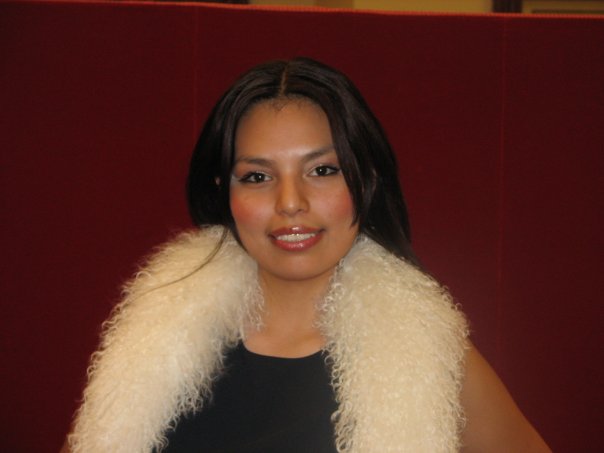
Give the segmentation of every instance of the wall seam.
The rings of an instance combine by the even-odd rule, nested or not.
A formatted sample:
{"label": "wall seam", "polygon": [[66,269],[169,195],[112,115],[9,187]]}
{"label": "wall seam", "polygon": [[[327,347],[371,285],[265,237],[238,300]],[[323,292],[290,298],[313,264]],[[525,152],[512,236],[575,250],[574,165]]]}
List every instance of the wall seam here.
{"label": "wall seam", "polygon": [[496,286],[497,290],[496,313],[497,318],[496,325],[496,349],[499,360],[502,358],[503,348],[503,326],[504,304],[503,286],[504,276],[503,263],[505,227],[504,225],[505,217],[505,204],[506,200],[505,191],[505,156],[505,130],[507,110],[507,83],[508,29],[508,17],[502,18],[502,29],[500,55],[501,74],[500,83],[500,91],[501,95],[500,106],[500,111],[498,163],[497,177],[498,181],[497,224],[496,267],[497,265]]}
{"label": "wall seam", "polygon": [[199,70],[198,66],[200,61],[198,44],[199,40],[199,8],[193,8],[193,46],[192,44],[193,72],[192,102],[193,112],[193,143],[195,144],[197,141],[198,130],[199,126],[198,83]]}

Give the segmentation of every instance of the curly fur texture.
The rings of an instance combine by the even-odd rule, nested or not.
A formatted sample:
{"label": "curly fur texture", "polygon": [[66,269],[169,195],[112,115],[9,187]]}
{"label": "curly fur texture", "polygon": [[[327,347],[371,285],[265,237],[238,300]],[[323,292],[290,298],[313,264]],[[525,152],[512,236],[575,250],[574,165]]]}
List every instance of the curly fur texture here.
{"label": "curly fur texture", "polygon": [[[223,233],[221,228],[215,227],[182,235],[162,248],[126,287],[125,296],[105,326],[100,348],[93,356],[83,402],[77,414],[74,431],[69,440],[73,453],[142,453],[161,449],[165,442],[165,433],[183,413],[200,409],[220,371],[225,352],[243,337],[244,325],[257,317],[260,302],[256,264],[230,236],[213,259],[200,270],[196,270],[213,249]],[[453,452],[459,449],[459,432],[464,419],[459,400],[468,327],[463,316],[452,303],[449,295],[435,281],[362,236],[340,264],[321,308],[321,328],[327,340],[326,349],[333,362],[332,377],[339,408],[334,416],[337,448],[341,452]]]}

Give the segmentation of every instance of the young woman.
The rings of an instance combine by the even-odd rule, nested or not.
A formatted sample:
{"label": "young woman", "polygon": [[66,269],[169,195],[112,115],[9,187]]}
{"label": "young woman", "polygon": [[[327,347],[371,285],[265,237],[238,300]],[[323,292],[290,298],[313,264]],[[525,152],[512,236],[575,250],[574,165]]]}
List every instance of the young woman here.
{"label": "young woman", "polygon": [[93,357],[89,382],[69,440],[71,452],[454,452],[545,452],[550,450],[517,408],[497,376],[469,342],[466,322],[444,289],[423,271],[411,249],[407,214],[398,180],[394,155],[379,124],[352,83],[343,74],[316,61],[300,58],[259,65],[242,76],[218,102],[205,126],[193,156],[188,183],[190,211],[199,229],[179,236],[151,259],[127,287],[126,296],[107,324],[99,351]]}

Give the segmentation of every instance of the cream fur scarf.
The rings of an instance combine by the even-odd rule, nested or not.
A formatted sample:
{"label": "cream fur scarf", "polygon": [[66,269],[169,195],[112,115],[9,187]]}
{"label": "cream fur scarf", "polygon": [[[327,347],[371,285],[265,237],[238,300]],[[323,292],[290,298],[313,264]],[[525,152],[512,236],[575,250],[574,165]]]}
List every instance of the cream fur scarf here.
{"label": "cream fur scarf", "polygon": [[[93,356],[83,402],[76,416],[74,431],[69,440],[73,453],[147,453],[164,446],[166,429],[175,424],[181,413],[200,409],[211,391],[212,382],[220,372],[225,352],[243,337],[244,326],[257,315],[260,306],[255,263],[230,236],[215,257],[200,270],[195,271],[213,249],[222,232],[220,226],[183,234],[152,257],[126,288],[125,297],[105,326],[100,349]],[[334,417],[338,450],[342,452],[430,452],[453,452],[459,449],[459,432],[464,419],[459,399],[467,337],[466,321],[441,286],[412,266],[398,259],[367,238],[359,237],[355,245],[340,264],[321,310],[321,328],[327,339],[326,349],[333,362],[333,383],[339,407]]]}

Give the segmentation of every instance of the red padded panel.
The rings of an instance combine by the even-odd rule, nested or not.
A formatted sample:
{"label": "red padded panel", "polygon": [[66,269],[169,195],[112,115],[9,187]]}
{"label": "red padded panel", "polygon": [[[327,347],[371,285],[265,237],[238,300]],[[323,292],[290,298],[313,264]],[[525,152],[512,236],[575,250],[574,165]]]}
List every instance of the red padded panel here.
{"label": "red padded panel", "polygon": [[[604,342],[602,301],[604,258],[603,221],[604,192],[602,182],[604,167],[604,30],[601,20],[552,19],[547,21],[512,21],[507,24],[508,47],[505,107],[506,113],[505,141],[502,292],[503,308],[500,319],[502,335],[502,375],[513,393],[524,402],[525,411],[547,434],[556,451],[603,451],[604,443],[599,435],[589,439],[589,434],[601,430],[601,410],[604,400],[602,389],[602,346]],[[554,425],[565,429],[551,430]],[[587,438],[579,440],[579,432]]]}
{"label": "red padded panel", "polygon": [[2,4],[0,11],[2,133],[2,299],[7,303],[2,312],[3,347],[11,371],[3,377],[2,394],[2,451],[29,452],[57,451],[79,396],[88,356],[97,343],[99,327],[119,293],[119,284],[134,271],[134,263],[153,246],[166,238],[171,229],[188,224],[183,196],[187,161],[197,128],[193,123],[193,16],[183,8],[146,8],[139,6],[56,4]]}

